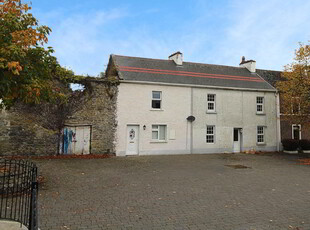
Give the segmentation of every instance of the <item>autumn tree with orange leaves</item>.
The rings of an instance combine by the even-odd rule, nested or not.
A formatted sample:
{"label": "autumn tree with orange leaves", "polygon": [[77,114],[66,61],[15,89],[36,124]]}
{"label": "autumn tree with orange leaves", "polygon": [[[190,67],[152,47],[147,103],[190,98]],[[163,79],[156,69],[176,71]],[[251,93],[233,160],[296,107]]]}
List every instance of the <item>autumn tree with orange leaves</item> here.
{"label": "autumn tree with orange leaves", "polygon": [[38,24],[38,20],[29,12],[31,9],[28,4],[23,4],[18,0],[0,0],[0,98],[2,102],[0,104],[10,108],[18,100],[28,103],[39,103],[42,101],[52,101],[57,98],[64,96],[59,88],[54,84],[56,79],[65,81],[69,78],[74,78],[73,72],[67,70],[59,65],[56,58],[52,56],[53,50],[50,46],[46,50],[44,46],[48,41],[48,36],[51,31],[49,27]]}
{"label": "autumn tree with orange leaves", "polygon": [[302,44],[301,42],[299,48],[295,52],[295,57],[293,62],[285,67],[285,69],[282,74],[284,80],[277,83],[277,87],[280,93],[281,97],[281,113],[285,115],[285,118],[291,120],[297,124],[301,124],[310,121],[310,44]]}

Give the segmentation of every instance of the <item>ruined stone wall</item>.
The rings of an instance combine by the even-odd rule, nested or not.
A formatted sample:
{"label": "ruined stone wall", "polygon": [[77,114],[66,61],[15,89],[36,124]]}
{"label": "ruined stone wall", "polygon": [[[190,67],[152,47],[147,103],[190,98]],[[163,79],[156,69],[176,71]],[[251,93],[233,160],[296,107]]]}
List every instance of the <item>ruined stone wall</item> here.
{"label": "ruined stone wall", "polygon": [[82,92],[74,92],[71,97],[68,103],[63,105],[25,105],[21,103],[17,104],[9,110],[0,110],[0,156],[9,155],[54,155],[59,153],[59,141],[61,138],[61,129],[66,124],[87,124],[92,126],[91,141],[91,153],[97,154],[110,153],[115,152],[114,141],[116,126],[115,116],[116,110],[117,86],[109,84],[104,81],[96,80],[89,80],[86,85],[86,89]]}
{"label": "ruined stone wall", "polygon": [[0,110],[0,156],[9,155],[52,155],[57,153],[58,137],[59,132],[57,128],[53,127],[54,109],[46,110],[41,106],[27,106],[20,104],[18,104],[9,110]]}
{"label": "ruined stone wall", "polygon": [[64,124],[73,125],[91,125],[91,153],[94,154],[115,153],[115,146],[114,139],[115,141],[116,121],[116,112],[117,86],[113,86],[105,84],[100,84],[93,82],[88,85],[88,89],[83,92],[83,96],[78,96],[78,99],[75,99],[70,102],[70,111],[65,120]]}

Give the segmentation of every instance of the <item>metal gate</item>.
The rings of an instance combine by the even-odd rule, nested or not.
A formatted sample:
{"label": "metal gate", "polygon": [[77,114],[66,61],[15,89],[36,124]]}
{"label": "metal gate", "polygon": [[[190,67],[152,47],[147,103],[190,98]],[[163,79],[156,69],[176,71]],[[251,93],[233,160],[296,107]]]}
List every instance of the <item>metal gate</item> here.
{"label": "metal gate", "polygon": [[0,159],[0,219],[15,221],[19,222],[24,225],[30,230],[38,230],[38,207],[37,203],[38,195],[37,197],[38,192],[37,169],[36,165],[31,162],[20,160],[14,160]]}

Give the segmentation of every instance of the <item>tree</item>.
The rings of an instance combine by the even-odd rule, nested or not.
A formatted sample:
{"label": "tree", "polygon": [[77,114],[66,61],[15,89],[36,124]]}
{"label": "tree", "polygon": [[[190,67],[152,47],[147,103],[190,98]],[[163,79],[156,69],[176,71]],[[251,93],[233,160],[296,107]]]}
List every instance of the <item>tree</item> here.
{"label": "tree", "polygon": [[51,31],[49,27],[43,25],[39,25],[38,20],[28,11],[32,8],[25,4],[21,4],[19,0],[0,0],[0,99],[2,99],[2,105],[9,107],[19,100],[29,103],[39,103],[42,101],[51,101],[65,96],[59,86],[56,82],[63,82],[68,85],[68,79],[74,79],[73,71],[69,71],[59,65],[56,58],[52,55],[53,51],[52,47],[44,48],[44,46],[48,41],[48,36]]}
{"label": "tree", "polygon": [[277,87],[280,92],[281,98],[281,107],[282,113],[288,115],[286,118],[299,124],[309,121],[310,115],[310,55],[310,44],[304,44],[300,43],[298,48],[295,52],[295,57],[293,62],[285,66],[285,70],[283,71],[282,76],[284,80],[277,83]]}

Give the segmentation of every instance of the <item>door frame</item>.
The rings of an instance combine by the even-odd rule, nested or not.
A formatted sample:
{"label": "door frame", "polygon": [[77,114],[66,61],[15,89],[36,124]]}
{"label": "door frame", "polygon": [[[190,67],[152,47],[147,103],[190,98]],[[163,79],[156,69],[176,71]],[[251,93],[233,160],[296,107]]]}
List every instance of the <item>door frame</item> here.
{"label": "door frame", "polygon": [[[128,123],[126,124],[125,135],[126,145],[125,152],[125,156],[133,156],[138,156],[140,152],[140,132],[141,134],[140,128],[140,124],[134,123]],[[127,140],[128,136],[128,132],[127,134],[128,128],[128,126],[137,126],[138,128],[138,137],[139,139],[137,145],[137,154],[130,154],[128,155],[127,152],[128,138]]]}
{"label": "door frame", "polygon": [[[232,132],[233,145],[232,147],[233,151],[231,152],[235,153],[239,153],[242,152],[243,140],[243,128],[237,127],[233,127]],[[235,129],[238,130],[238,134],[239,146],[239,151],[237,152],[235,152],[234,145],[234,131]]]}

